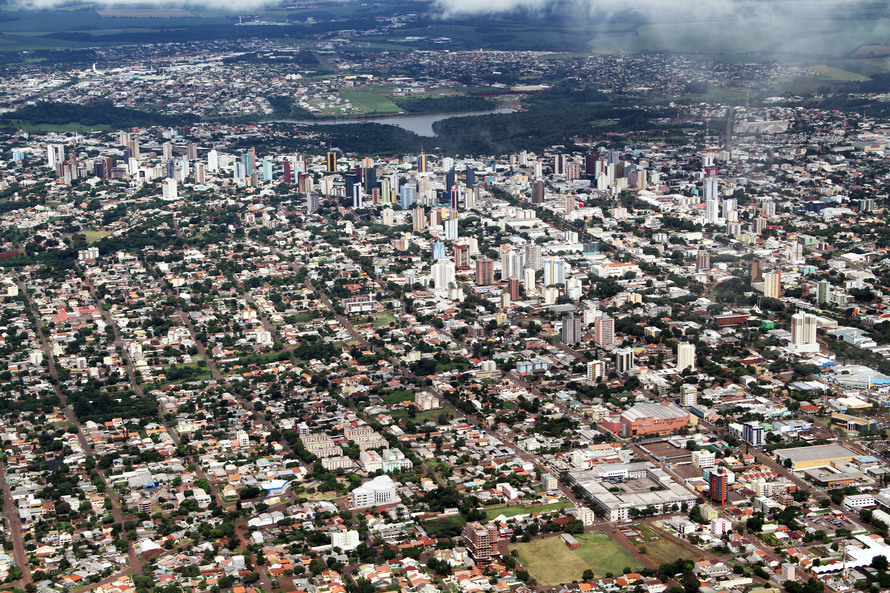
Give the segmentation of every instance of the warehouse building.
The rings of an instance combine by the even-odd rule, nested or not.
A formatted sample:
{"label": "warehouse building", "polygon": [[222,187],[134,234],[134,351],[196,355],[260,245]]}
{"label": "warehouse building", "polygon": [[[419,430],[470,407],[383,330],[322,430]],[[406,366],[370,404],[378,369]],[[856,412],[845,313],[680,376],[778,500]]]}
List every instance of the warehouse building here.
{"label": "warehouse building", "polygon": [[837,462],[848,462],[860,454],[841,445],[829,444],[815,446],[783,449],[775,451],[777,457],[780,462],[784,463],[787,458],[792,464],[791,469],[798,471],[824,467],[828,467]]}

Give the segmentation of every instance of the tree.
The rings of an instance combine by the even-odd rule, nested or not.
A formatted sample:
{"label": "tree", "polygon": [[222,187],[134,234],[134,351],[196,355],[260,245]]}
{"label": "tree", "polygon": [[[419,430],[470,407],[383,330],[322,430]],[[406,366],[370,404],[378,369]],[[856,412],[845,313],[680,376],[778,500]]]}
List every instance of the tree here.
{"label": "tree", "polygon": [[594,572],[590,569],[586,569],[583,573],[581,578],[585,581],[590,581],[594,579],[595,577]]}
{"label": "tree", "polygon": [[871,566],[877,570],[882,571],[886,571],[888,567],[888,559],[883,555],[877,555],[872,559]]}

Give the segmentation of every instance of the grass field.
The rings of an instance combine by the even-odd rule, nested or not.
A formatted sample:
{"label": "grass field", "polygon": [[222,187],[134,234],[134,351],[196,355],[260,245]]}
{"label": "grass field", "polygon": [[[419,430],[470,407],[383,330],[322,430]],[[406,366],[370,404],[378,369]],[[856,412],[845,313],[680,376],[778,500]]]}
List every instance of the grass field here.
{"label": "grass field", "polygon": [[405,390],[401,390],[399,391],[395,391],[383,396],[382,400],[386,404],[390,405],[394,404],[413,400],[414,396],[413,392]]}
{"label": "grass field", "polygon": [[590,568],[598,579],[607,573],[623,574],[625,568],[636,570],[642,567],[633,557],[618,544],[603,534],[595,533],[587,533],[575,536],[581,544],[579,548],[573,550],[568,548],[560,537],[550,537],[516,545],[518,559],[540,585],[553,586],[581,579],[583,572]]}
{"label": "grass field", "polygon": [[657,565],[673,562],[680,558],[685,558],[696,559],[696,555],[690,550],[663,537],[654,530],[646,526],[637,527],[645,539],[650,540],[655,537],[659,537],[659,541],[648,541],[637,543],[638,549],[645,549],[644,554]]}
{"label": "grass field", "polygon": [[84,230],[81,234],[85,235],[87,242],[90,244],[94,243],[100,240],[111,233],[106,231],[90,230]]}
{"label": "grass field", "polygon": [[519,506],[495,507],[490,507],[486,509],[487,519],[492,520],[503,514],[507,518],[526,513],[547,512],[563,509],[572,506],[566,502],[545,505],[536,505],[528,507]]}
{"label": "grass field", "polygon": [[402,113],[401,109],[387,97],[373,92],[348,90],[343,90],[339,92],[342,98],[347,100],[355,107],[361,110],[363,114],[380,113]]}
{"label": "grass field", "polygon": [[868,76],[822,64],[808,67],[809,70],[821,75],[827,79],[848,82],[861,82],[871,80]]}
{"label": "grass field", "polygon": [[384,314],[377,315],[374,320],[372,325],[376,328],[381,327],[388,326],[392,323],[396,322],[396,319],[394,315],[387,313],[382,313]]}

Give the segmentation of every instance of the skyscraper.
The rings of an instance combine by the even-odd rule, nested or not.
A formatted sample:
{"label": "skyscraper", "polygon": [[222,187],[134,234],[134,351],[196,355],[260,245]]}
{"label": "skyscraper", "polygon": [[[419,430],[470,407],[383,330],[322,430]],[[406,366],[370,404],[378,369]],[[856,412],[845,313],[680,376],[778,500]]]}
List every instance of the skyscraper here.
{"label": "skyscraper", "polygon": [[696,350],[694,345],[689,343],[683,342],[678,345],[676,369],[679,373],[686,369],[695,369],[695,352]]}
{"label": "skyscraper", "polygon": [[764,274],[763,278],[764,286],[764,296],[775,299],[781,298],[781,291],[782,287],[781,282],[781,271],[778,270],[773,272]]}
{"label": "skyscraper", "polygon": [[830,290],[831,286],[828,280],[823,279],[818,282],[817,287],[817,303],[822,304],[829,302],[830,298]]}
{"label": "skyscraper", "polygon": [[541,270],[543,266],[542,261],[542,246],[534,242],[530,242],[525,244],[525,267],[534,271]]}
{"label": "skyscraper", "polygon": [[470,269],[470,244],[456,244],[454,247],[455,255],[456,269],[460,271],[465,271]]}
{"label": "skyscraper", "polygon": [[697,255],[696,262],[696,268],[698,271],[709,270],[711,269],[711,260],[710,255],[707,251],[703,250],[699,250]]}
{"label": "skyscraper", "polygon": [[466,165],[466,188],[474,188],[476,184],[476,177],[475,172],[470,165]]}
{"label": "skyscraper", "polygon": [[750,282],[763,282],[764,279],[763,274],[763,268],[762,261],[758,259],[754,259],[751,263]]}
{"label": "skyscraper", "polygon": [[791,342],[793,350],[797,353],[812,353],[819,352],[819,345],[817,339],[817,319],[816,315],[800,312],[792,315],[791,332]]}
{"label": "skyscraper", "polygon": [[326,157],[326,171],[329,173],[333,173],[337,172],[338,168],[337,157],[337,153],[332,151],[328,151]]}
{"label": "skyscraper", "polygon": [[427,155],[422,151],[420,156],[418,160],[418,172],[424,173],[428,171]]}
{"label": "skyscraper", "polygon": [[532,191],[531,202],[534,204],[542,204],[544,201],[544,181],[541,179],[536,179],[532,185]]}
{"label": "skyscraper", "polygon": [[433,282],[435,290],[446,290],[455,283],[455,263],[448,259],[440,259],[433,264],[432,269]]}
{"label": "skyscraper", "polygon": [[416,201],[416,187],[413,185],[407,184],[400,187],[400,205],[403,210],[408,210]]}
{"label": "skyscraper", "polygon": [[614,326],[614,319],[604,312],[594,321],[595,331],[594,339],[597,344],[601,346],[609,346],[613,345],[615,341]]}
{"label": "skyscraper", "polygon": [[476,284],[480,286],[489,286],[494,284],[494,261],[486,257],[481,257],[476,260]]}
{"label": "skyscraper", "polygon": [[544,286],[552,286],[558,284],[565,284],[565,262],[562,258],[553,256],[543,258],[542,264],[544,272]]}
{"label": "skyscraper", "polygon": [[564,317],[562,321],[561,338],[562,343],[569,346],[579,343],[583,334],[583,317],[578,317],[571,313],[568,317]]}
{"label": "skyscraper", "polygon": [[720,505],[725,505],[727,496],[727,488],[729,481],[729,471],[724,467],[717,467],[710,469],[709,480],[709,489],[708,498],[713,502]]}
{"label": "skyscraper", "polygon": [[422,232],[426,229],[426,217],[424,207],[419,205],[413,209],[412,213],[413,231],[417,233]]}

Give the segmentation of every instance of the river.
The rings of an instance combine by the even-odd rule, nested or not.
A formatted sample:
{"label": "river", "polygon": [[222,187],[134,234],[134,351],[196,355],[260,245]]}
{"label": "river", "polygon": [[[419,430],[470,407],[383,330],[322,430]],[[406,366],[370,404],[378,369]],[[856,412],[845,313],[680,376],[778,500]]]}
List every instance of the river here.
{"label": "river", "polygon": [[374,118],[352,119],[304,120],[275,120],[282,123],[290,123],[306,125],[334,125],[360,123],[377,123],[394,125],[422,136],[434,137],[433,124],[440,120],[455,117],[464,117],[495,114],[512,113],[517,110],[510,108],[501,108],[493,110],[474,112],[439,114],[431,114],[408,116],[391,116]]}

